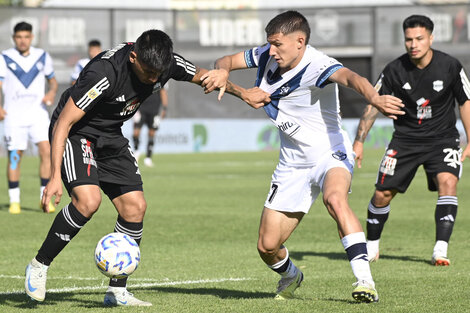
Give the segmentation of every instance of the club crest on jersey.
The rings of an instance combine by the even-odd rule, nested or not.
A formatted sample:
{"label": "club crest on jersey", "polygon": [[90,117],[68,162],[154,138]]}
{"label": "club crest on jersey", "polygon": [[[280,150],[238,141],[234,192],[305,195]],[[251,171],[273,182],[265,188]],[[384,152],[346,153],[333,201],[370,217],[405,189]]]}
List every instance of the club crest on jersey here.
{"label": "club crest on jersey", "polygon": [[137,110],[140,105],[140,99],[137,97],[126,102],[126,105],[120,113],[121,116],[123,116],[131,114]]}
{"label": "club crest on jersey", "polygon": [[286,84],[280,88],[280,92],[279,92],[281,96],[284,96],[288,94],[290,90],[290,87]]}
{"label": "club crest on jersey", "polygon": [[159,91],[159,89],[160,91],[162,87],[160,82],[157,82],[154,86],[152,92],[153,93],[155,93]]}
{"label": "club crest on jersey", "polygon": [[17,66],[16,63],[12,62],[8,64],[8,66],[12,71],[16,71],[17,70]]}
{"label": "club crest on jersey", "polygon": [[443,81],[441,80],[437,80],[433,82],[433,89],[437,92],[441,91],[443,88]]}
{"label": "club crest on jersey", "polygon": [[339,150],[337,151],[332,154],[333,158],[338,159],[336,160],[342,161],[346,159],[347,157],[347,155],[343,152]]}
{"label": "club crest on jersey", "polygon": [[37,62],[36,67],[40,72],[44,67],[44,64],[41,62]]}

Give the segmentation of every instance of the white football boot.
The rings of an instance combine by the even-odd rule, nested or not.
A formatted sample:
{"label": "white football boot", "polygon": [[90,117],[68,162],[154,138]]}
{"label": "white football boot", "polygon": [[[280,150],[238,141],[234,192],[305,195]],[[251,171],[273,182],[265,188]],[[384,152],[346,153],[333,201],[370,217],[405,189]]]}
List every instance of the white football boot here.
{"label": "white football boot", "polygon": [[133,294],[127,291],[126,287],[113,287],[109,286],[104,298],[104,305],[107,306],[152,306],[152,303],[143,301],[138,299],[133,296]]}
{"label": "white football boot", "polygon": [[26,293],[31,299],[42,302],[45,298],[46,292],[46,286],[48,266],[42,264],[33,258],[31,262],[27,265],[25,272],[25,287]]}

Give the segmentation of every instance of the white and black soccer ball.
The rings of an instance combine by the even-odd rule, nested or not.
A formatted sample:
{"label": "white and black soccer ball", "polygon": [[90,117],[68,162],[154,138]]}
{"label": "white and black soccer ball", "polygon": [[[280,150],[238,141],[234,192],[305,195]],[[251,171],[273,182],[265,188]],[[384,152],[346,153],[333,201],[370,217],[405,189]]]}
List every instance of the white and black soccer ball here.
{"label": "white and black soccer ball", "polygon": [[132,274],[137,268],[140,262],[140,250],[138,245],[134,239],[127,235],[122,233],[110,233],[101,238],[98,243],[95,250],[95,263],[100,272],[109,277],[114,278],[124,278]]}

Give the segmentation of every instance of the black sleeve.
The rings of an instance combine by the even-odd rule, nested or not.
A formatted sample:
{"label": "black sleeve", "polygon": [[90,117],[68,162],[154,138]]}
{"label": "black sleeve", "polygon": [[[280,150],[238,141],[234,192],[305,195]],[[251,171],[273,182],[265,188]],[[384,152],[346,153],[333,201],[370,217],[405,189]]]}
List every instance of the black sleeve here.
{"label": "black sleeve", "polygon": [[71,96],[77,107],[86,112],[87,112],[106,95],[107,91],[112,90],[111,87],[115,80],[115,75],[111,65],[108,61],[100,60],[94,62],[88,66],[81,72],[77,81],[71,89]]}
{"label": "black sleeve", "polygon": [[391,82],[391,73],[387,66],[380,75],[376,83],[375,88],[380,95],[391,95],[393,92]]}
{"label": "black sleeve", "polygon": [[181,56],[173,52],[173,56],[169,72],[172,79],[180,81],[191,81],[196,73],[196,67],[192,62],[188,61]]}
{"label": "black sleeve", "polygon": [[467,75],[463,67],[459,61],[455,59],[451,67],[451,69],[455,78],[455,82],[453,85],[453,93],[456,100],[459,105],[463,105],[469,99],[470,95],[470,83]]}

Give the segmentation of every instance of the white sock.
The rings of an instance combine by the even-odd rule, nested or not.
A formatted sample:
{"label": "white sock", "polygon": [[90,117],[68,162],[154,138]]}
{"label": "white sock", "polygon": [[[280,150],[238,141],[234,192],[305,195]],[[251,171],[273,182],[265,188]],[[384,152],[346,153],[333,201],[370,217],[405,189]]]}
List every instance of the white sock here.
{"label": "white sock", "polygon": [[[358,254],[357,256],[351,259],[350,263],[353,273],[357,280],[364,280],[374,286],[374,282],[371,274],[369,262],[366,254]],[[358,246],[352,247],[358,244],[363,244],[363,245],[360,251],[365,250],[367,251],[365,245],[366,245],[366,241],[364,232],[360,232],[356,233],[353,233],[346,236],[341,239],[345,250],[349,248],[353,249]]]}
{"label": "white sock", "polygon": [[444,241],[440,240],[437,240],[435,246],[434,245],[433,255],[438,256],[447,257],[447,255],[448,243]]}
{"label": "white sock", "polygon": [[40,199],[42,199],[43,194],[45,187],[46,186],[41,186],[40,189]]}
{"label": "white sock", "polygon": [[20,203],[20,188],[18,187],[14,188],[9,189],[9,193],[10,203]]}
{"label": "white sock", "polygon": [[285,248],[286,250],[286,257],[282,260],[277,263],[272,265],[268,265],[268,267],[274,270],[275,270],[281,267],[286,263],[284,262],[289,262],[288,268],[285,272],[279,273],[282,277],[287,278],[294,277],[297,275],[298,269],[290,260],[289,258],[289,254],[287,248]]}

